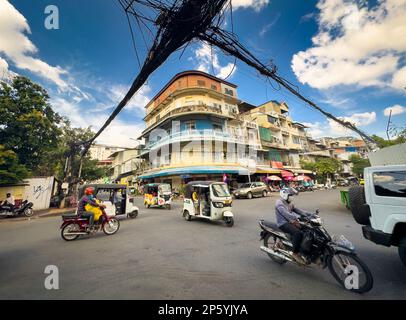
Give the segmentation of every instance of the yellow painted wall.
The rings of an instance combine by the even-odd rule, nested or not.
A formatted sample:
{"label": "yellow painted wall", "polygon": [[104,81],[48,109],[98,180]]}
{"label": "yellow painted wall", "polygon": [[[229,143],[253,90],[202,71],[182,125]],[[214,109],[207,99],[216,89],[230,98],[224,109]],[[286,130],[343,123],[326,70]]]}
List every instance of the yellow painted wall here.
{"label": "yellow painted wall", "polygon": [[0,187],[0,201],[4,201],[6,198],[6,194],[10,192],[14,196],[15,200],[23,200],[25,196],[25,186],[12,186],[8,187]]}

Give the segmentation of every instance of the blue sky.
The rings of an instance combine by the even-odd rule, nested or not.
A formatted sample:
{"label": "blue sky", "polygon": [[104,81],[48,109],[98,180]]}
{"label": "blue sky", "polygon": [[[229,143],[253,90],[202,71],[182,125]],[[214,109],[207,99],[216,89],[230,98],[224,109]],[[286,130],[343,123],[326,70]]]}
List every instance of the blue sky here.
{"label": "blue sky", "polygon": [[[406,18],[406,0],[364,1],[328,0],[313,1],[251,0],[233,0],[233,13],[234,29],[242,43],[264,62],[273,60],[281,75],[300,86],[300,91],[330,112],[354,122],[367,132],[384,136],[387,120],[383,110],[392,107],[393,124],[400,127],[406,124]],[[126,91],[139,70],[126,18],[117,0],[55,0],[51,3],[47,0],[0,0],[0,77],[7,77],[16,73],[28,76],[41,84],[49,91],[54,109],[71,119],[73,124],[79,126],[91,125],[95,128],[101,125]],[[143,127],[144,105],[175,73],[189,69],[201,69],[223,78],[232,70],[234,59],[214,50],[212,59],[209,46],[199,43],[192,43],[181,57],[176,52],[151,76],[146,84],[100,139],[101,142],[119,145],[131,145]],[[238,85],[239,98],[253,104],[259,104],[272,99],[286,101],[290,106],[293,119],[308,124],[313,136],[335,136],[352,134],[331,122],[284,90],[275,90],[251,68],[238,61],[232,74],[227,80]],[[59,10],[59,30],[46,30],[44,8],[50,4],[56,5]],[[136,31],[138,51],[143,55],[143,42]],[[224,27],[229,29],[231,25],[229,18]]]}

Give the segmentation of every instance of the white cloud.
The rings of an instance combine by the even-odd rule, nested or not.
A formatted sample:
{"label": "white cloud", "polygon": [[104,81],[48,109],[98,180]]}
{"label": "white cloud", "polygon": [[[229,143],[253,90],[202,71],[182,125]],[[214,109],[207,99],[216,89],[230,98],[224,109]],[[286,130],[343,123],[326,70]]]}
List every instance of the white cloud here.
{"label": "white cloud", "polygon": [[[51,103],[55,111],[62,115],[67,117],[71,122],[72,126],[85,128],[90,126],[96,132],[105,122],[109,115],[106,113],[94,112],[94,110],[86,112],[81,111],[78,104],[70,102],[63,98],[53,98]],[[102,133],[97,139],[97,142],[115,146],[128,147],[133,147],[138,144],[130,138],[137,139],[146,126],[142,123],[130,123],[116,118]]]}
{"label": "white cloud", "polygon": [[202,42],[199,47],[195,51],[195,56],[198,62],[197,69],[206,73],[210,73],[212,65],[216,76],[220,78],[225,78],[228,76],[232,76],[238,68],[232,63],[228,63],[227,65],[223,66],[220,64],[219,59],[214,47],[212,48],[206,42]]}
{"label": "white cloud", "polygon": [[233,9],[244,8],[253,8],[257,13],[267,5],[269,4],[270,0],[232,0],[232,3]]}
{"label": "white cloud", "polygon": [[400,39],[406,39],[406,0],[381,0],[374,8],[359,7],[356,2],[347,0],[320,0],[316,6],[320,11],[318,18],[319,32],[312,38],[313,46],[305,51],[295,54],[292,59],[292,69],[301,83],[305,83],[315,88],[325,89],[340,85],[365,87],[370,86],[390,86],[396,89],[400,89],[405,86],[406,74],[405,66],[402,70],[399,62],[406,57],[406,42]]}
{"label": "white cloud", "polygon": [[31,33],[28,23],[24,16],[19,12],[6,0],[0,0],[0,53],[18,68],[30,71],[31,72],[56,84],[61,90],[69,90],[69,85],[61,76],[67,73],[67,71],[58,66],[52,66],[33,56],[39,51],[26,35]]}
{"label": "white cloud", "polygon": [[392,86],[400,90],[405,90],[406,88],[406,66],[405,66],[394,73],[392,80]]}
{"label": "white cloud", "polygon": [[[327,119],[326,123],[317,122],[313,123],[302,123],[308,127],[309,127],[308,132],[310,134],[315,138],[328,137],[335,137],[353,135],[355,134],[355,132],[342,126],[335,121],[331,119]],[[376,112],[365,112],[363,113],[356,113],[350,116],[338,117],[341,119],[352,123],[358,127],[366,126],[371,124],[376,121]]]}
{"label": "white cloud", "polygon": [[[128,110],[136,110],[140,111],[145,112],[145,107],[151,99],[150,95],[151,91],[151,87],[145,83],[131,99],[128,103],[125,108]],[[116,104],[123,99],[125,95],[128,91],[129,87],[119,84],[121,85],[114,85],[110,88],[111,96],[111,101]]]}
{"label": "white cloud", "polygon": [[390,111],[392,111],[392,116],[397,115],[404,113],[406,113],[406,107],[404,107],[400,105],[396,105],[389,107],[385,108],[383,112],[385,116],[389,117],[388,116],[390,115]]}

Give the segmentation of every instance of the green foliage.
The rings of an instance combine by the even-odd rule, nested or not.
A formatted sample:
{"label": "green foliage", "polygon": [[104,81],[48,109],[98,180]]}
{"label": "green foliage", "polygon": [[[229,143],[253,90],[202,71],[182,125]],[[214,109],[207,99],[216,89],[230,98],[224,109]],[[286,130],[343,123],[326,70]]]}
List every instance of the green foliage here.
{"label": "green foliage", "polygon": [[300,165],[302,169],[309,170],[313,172],[317,171],[316,170],[316,162],[300,160]]}
{"label": "green foliage", "polygon": [[349,159],[351,162],[353,166],[352,169],[353,173],[357,175],[358,176],[362,175],[365,167],[369,167],[370,165],[370,163],[368,159],[361,158],[359,155],[351,155]]}
{"label": "green foliage", "polygon": [[97,166],[98,162],[97,160],[93,160],[89,158],[85,157],[83,161],[81,178],[87,181],[92,181],[97,180],[104,177],[108,175],[108,172],[109,168]]}
{"label": "green foliage", "polygon": [[10,85],[4,82],[0,82],[0,144],[4,145],[5,149],[14,151],[21,164],[25,165],[28,170],[35,171],[49,155],[48,154],[57,146],[60,133],[58,126],[62,119],[59,115],[52,110],[47,92],[40,86],[25,77],[18,76],[14,78]]}
{"label": "green foliage", "polygon": [[383,148],[399,144],[404,143],[406,142],[406,130],[403,130],[399,132],[397,137],[396,139],[388,140],[383,139],[383,138],[376,135],[372,135],[372,137],[375,141],[377,144],[379,148]]}
{"label": "green foliage", "polygon": [[[16,182],[27,177],[29,172],[35,175],[48,176],[54,175],[60,182],[75,183],[78,178],[80,163],[81,142],[89,140],[95,134],[88,128],[73,128],[69,121],[54,112],[49,102],[48,93],[39,85],[24,77],[19,76],[14,78],[11,84],[0,82],[0,145],[2,145],[0,163],[0,181],[10,183]],[[91,160],[87,155],[83,157],[81,178],[85,180],[96,180],[106,175],[106,169],[97,167],[97,161]],[[68,158],[69,175],[64,170]]]}
{"label": "green foliage", "polygon": [[29,176],[29,173],[25,166],[21,165],[19,162],[18,156],[11,150],[7,150],[4,146],[0,145],[0,185],[13,184],[20,182]]}
{"label": "green foliage", "polygon": [[309,161],[305,161],[301,160],[300,163],[302,169],[313,171],[311,172],[316,172],[316,179],[321,182],[325,181],[327,176],[336,174],[342,171],[342,163],[340,160],[333,158],[324,158],[318,157],[315,162]]}
{"label": "green foliage", "polygon": [[318,158],[316,162],[316,166],[315,166],[317,174],[319,174],[323,176],[332,175],[333,175],[342,171],[342,164],[340,160],[333,158]]}

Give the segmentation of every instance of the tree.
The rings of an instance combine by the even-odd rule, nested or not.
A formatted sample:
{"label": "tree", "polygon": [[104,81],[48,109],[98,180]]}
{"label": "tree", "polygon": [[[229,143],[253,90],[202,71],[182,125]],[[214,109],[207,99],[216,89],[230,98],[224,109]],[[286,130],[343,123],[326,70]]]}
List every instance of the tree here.
{"label": "tree", "polygon": [[316,171],[316,162],[301,160],[300,161],[300,165],[302,169],[308,170],[314,172]]}
{"label": "tree", "polygon": [[20,182],[29,176],[29,173],[25,166],[21,165],[17,156],[16,153],[11,150],[7,150],[4,146],[0,145],[0,185],[14,184]]}
{"label": "tree", "polygon": [[37,167],[49,158],[49,153],[57,147],[59,137],[61,133],[58,127],[62,119],[50,106],[48,93],[40,85],[33,83],[29,78],[18,76],[13,79],[10,85],[4,82],[0,82],[0,144],[4,145],[5,149],[13,151],[18,157],[21,164],[26,166],[27,169],[35,173]]}
{"label": "tree", "polygon": [[342,171],[342,164],[340,160],[333,158],[318,158],[316,162],[316,173],[320,175],[328,178],[329,176]]}
{"label": "tree", "polygon": [[369,167],[370,165],[370,163],[368,159],[361,158],[359,155],[353,154],[355,155],[351,155],[349,159],[351,161],[352,165],[352,170],[355,175],[359,176],[363,174],[364,170],[365,167]]}
{"label": "tree", "polygon": [[376,135],[372,135],[373,140],[376,142],[379,148],[383,148],[395,145],[406,142],[406,129],[403,130],[399,132],[397,138],[390,140],[386,140]]}

